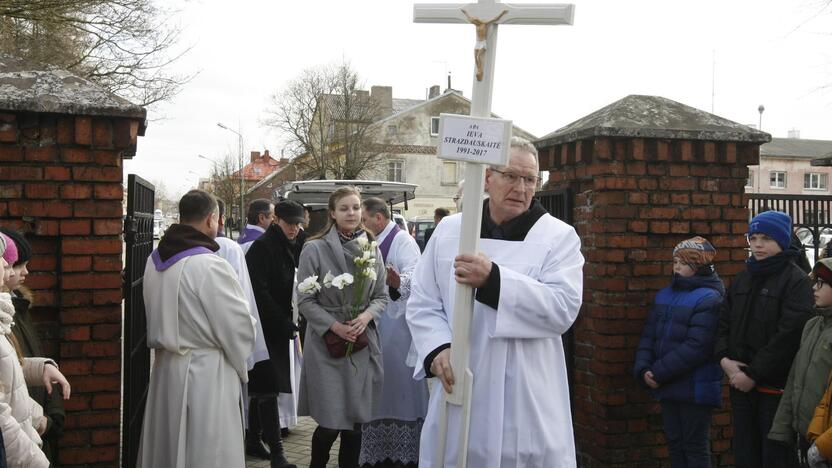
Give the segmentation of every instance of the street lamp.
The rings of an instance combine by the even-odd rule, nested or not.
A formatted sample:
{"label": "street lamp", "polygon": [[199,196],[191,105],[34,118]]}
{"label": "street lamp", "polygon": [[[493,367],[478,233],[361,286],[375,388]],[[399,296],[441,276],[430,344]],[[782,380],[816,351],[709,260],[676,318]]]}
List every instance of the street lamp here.
{"label": "street lamp", "polygon": [[242,232],[242,218],[244,211],[244,186],[243,163],[243,138],[240,133],[218,122],[217,126],[225,130],[232,132],[238,136],[239,167],[240,179],[240,207],[238,215],[238,219],[240,220],[239,232]]}

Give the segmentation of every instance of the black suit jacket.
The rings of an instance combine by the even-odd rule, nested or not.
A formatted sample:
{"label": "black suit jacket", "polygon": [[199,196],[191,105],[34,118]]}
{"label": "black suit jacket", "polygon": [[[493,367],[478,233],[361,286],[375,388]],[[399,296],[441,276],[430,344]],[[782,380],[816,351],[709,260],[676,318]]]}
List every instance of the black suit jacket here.
{"label": "black suit jacket", "polygon": [[265,340],[270,356],[270,364],[266,362],[257,363],[249,375],[250,379],[249,388],[252,393],[291,393],[288,342],[293,339],[296,328],[292,321],[293,309],[291,304],[298,250],[286,237],[281,229],[276,225],[271,225],[263,235],[253,242],[246,255],[246,259],[256,303],[260,317]]}

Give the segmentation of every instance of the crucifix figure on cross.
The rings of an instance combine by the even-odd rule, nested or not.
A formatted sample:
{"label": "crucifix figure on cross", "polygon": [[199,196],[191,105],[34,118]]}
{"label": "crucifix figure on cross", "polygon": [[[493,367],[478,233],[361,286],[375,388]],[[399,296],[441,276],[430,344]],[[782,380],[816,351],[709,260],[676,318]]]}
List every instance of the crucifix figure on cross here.
{"label": "crucifix figure on cross", "polygon": [[483,56],[485,52],[487,43],[487,30],[489,25],[500,20],[509,10],[504,10],[496,17],[488,21],[483,21],[477,18],[470,16],[464,9],[462,10],[469,22],[476,26],[476,36],[477,40],[475,46],[475,54],[476,76],[477,81],[481,81],[483,76]]}
{"label": "crucifix figure on cross", "polygon": [[[469,462],[478,468],[504,468],[534,466],[575,467],[568,389],[561,336],[573,323],[580,307],[583,259],[575,230],[551,216],[533,198],[539,171],[536,148],[529,141],[511,139],[500,163],[486,170],[485,160],[461,159],[466,161],[462,216],[445,217],[435,230],[414,275],[406,316],[420,360],[415,377],[436,376],[443,385],[434,385],[420,443],[420,468],[465,468]],[[506,4],[491,0],[468,4],[414,4],[414,21],[424,23],[459,23],[476,25],[475,65],[470,116],[490,122],[498,24],[572,25],[574,6],[567,4]],[[472,144],[455,154],[485,154],[484,149],[508,144],[511,126],[509,121],[500,140],[471,142],[481,134],[479,124],[471,123],[468,133],[444,136],[455,131],[450,122],[464,117],[442,115],[439,147]],[[486,181],[492,198],[481,203]],[[536,239],[526,236],[534,230]]]}

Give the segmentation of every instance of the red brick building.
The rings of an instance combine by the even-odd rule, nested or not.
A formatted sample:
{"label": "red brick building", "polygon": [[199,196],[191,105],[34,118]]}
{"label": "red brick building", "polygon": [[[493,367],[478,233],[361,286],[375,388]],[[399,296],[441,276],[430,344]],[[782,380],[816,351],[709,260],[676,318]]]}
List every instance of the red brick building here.
{"label": "red brick building", "polygon": [[[288,164],[289,160],[286,158],[275,159],[270,156],[269,150],[265,150],[262,154],[258,151],[251,151],[249,161],[242,169],[244,183],[246,192],[256,184],[274,172]],[[240,177],[240,171],[235,171],[231,178],[238,181]]]}

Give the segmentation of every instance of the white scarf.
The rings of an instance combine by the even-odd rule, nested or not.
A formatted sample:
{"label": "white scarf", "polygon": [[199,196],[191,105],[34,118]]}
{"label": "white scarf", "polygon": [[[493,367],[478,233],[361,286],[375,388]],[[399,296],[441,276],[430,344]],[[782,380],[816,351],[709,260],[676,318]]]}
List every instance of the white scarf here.
{"label": "white scarf", "polygon": [[12,327],[14,324],[13,319],[15,312],[15,310],[9,293],[0,293],[0,334],[4,335],[8,335],[12,333]]}

